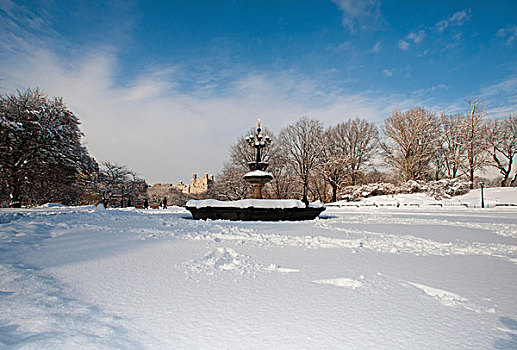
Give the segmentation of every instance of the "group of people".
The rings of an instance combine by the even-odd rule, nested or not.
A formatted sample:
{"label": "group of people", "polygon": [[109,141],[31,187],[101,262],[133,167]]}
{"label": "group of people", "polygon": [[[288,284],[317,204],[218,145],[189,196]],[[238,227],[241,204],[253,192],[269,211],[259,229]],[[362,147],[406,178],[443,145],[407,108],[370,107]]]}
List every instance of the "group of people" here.
{"label": "group of people", "polygon": [[[160,203],[160,205],[158,205],[164,209],[167,209],[167,199],[165,196]],[[149,207],[149,202],[147,198],[145,198],[144,201],[143,205],[144,209],[148,209]]]}
{"label": "group of people", "polygon": [[[120,205],[121,208],[126,207],[133,207],[132,202],[130,198],[128,198],[125,204],[123,199],[121,200]],[[167,209],[167,197],[163,197],[163,198],[158,206],[164,208],[162,209]],[[147,209],[150,207],[148,198],[145,198],[142,206],[138,206],[136,207]],[[109,200],[105,198],[102,200],[102,204],[103,204],[105,208],[107,208],[109,204]]]}

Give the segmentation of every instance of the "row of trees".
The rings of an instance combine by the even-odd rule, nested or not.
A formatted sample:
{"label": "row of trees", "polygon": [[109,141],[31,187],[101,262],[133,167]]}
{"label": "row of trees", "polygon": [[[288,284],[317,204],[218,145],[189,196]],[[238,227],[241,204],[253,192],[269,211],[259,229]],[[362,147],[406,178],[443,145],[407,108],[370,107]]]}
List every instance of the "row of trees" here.
{"label": "row of trees", "polygon": [[147,184],[133,173],[123,166],[111,163],[104,163],[100,166],[81,143],[82,134],[79,128],[80,123],[78,119],[66,106],[61,98],[48,98],[44,92],[38,89],[29,89],[23,92],[0,96],[0,206],[9,205],[13,207],[24,205],[35,205],[51,202],[58,202],[66,204],[81,204],[94,203],[101,200],[106,204],[115,200],[123,202],[133,196],[135,200],[145,194]]}
{"label": "row of trees", "polygon": [[[500,170],[500,186],[515,186],[517,181],[513,163],[517,150],[517,114],[496,120],[488,120],[480,100],[473,99],[468,102],[468,111],[464,114],[444,115],[439,116],[432,111],[417,107],[403,111],[398,109],[391,114],[380,128],[364,119],[350,119],[325,129],[319,120],[305,117],[284,128],[276,138],[270,130],[264,130],[274,141],[266,152],[266,158],[270,163],[269,170],[274,174],[274,180],[264,188],[264,194],[271,198],[308,198],[328,201],[337,199],[339,190],[345,186],[381,181],[398,182],[413,180],[436,180],[444,178],[466,178],[473,187],[476,171],[490,166]],[[232,200],[245,197],[250,189],[241,177],[247,170],[247,163],[253,159],[253,151],[241,136],[230,149],[230,160],[219,175],[211,194],[223,199]],[[391,172],[379,172],[377,167],[383,167]]]}
{"label": "row of trees", "polygon": [[[269,130],[264,130],[274,141],[265,151],[265,160],[270,162],[269,170],[274,174],[274,180],[265,187],[264,195],[271,198],[297,198],[328,201],[337,199],[339,191],[343,186],[383,181],[390,182],[465,177],[473,187],[475,174],[481,169],[490,166],[499,170],[501,186],[516,186],[517,178],[514,163],[517,147],[517,114],[496,120],[488,120],[480,100],[471,99],[466,114],[440,115],[420,107],[395,111],[386,119],[381,127],[360,118],[350,119],[325,129],[319,120],[305,117],[286,127],[276,136]],[[24,92],[0,96],[0,205],[20,206],[24,204],[35,205],[53,201],[68,204],[83,204],[101,202],[124,206],[130,203],[134,204],[147,196],[147,183],[124,166],[109,162],[99,165],[82,144],[78,118],[67,108],[61,98],[49,98],[40,89],[29,89]],[[243,136],[231,147],[229,160],[208,195],[231,200],[246,197],[250,187],[241,179],[255,155]],[[378,171],[379,166],[391,171]]]}

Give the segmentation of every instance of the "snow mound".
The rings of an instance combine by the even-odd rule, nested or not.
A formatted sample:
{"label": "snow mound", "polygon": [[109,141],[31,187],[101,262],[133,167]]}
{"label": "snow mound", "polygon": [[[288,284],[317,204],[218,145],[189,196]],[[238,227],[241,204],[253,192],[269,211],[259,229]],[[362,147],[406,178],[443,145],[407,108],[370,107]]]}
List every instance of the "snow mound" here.
{"label": "snow mound", "polygon": [[53,203],[49,202],[41,205],[37,207],[40,208],[64,208],[69,206],[63,204],[57,203]]}
{"label": "snow mound", "polygon": [[250,261],[248,256],[241,254],[230,248],[217,248],[216,250],[211,252],[201,259],[201,263],[211,268],[225,271],[228,270],[243,270],[248,269],[253,267],[253,265]]}
{"label": "snow mound", "polygon": [[208,272],[208,273],[216,271],[233,271],[242,274],[255,272],[264,269],[263,265],[252,262],[250,257],[240,253],[230,248],[224,248],[220,247],[210,252],[200,259],[192,260],[186,264],[192,271],[199,272]]}
{"label": "snow mound", "polygon": [[[513,206],[517,205],[517,188],[501,187],[496,188],[484,188],[484,199],[486,207],[503,206]],[[475,189],[463,195],[454,198],[448,201],[456,200],[467,204],[471,207],[480,206],[481,190],[479,189]]]}
{"label": "snow mound", "polygon": [[260,271],[285,273],[293,273],[300,271],[297,269],[282,267],[273,263],[269,264],[262,264],[253,262],[251,257],[240,253],[231,248],[224,248],[220,247],[210,252],[200,259],[190,261],[186,264],[192,271],[209,273],[215,271],[233,271],[241,274],[258,272]]}
{"label": "snow mound", "polygon": [[443,305],[452,307],[461,306],[466,302],[468,302],[468,299],[460,296],[460,295],[447,291],[440,289],[430,287],[425,285],[409,282],[406,283],[412,286],[423,291],[425,294],[434,298],[441,302]]}
{"label": "snow mound", "polygon": [[318,199],[317,201],[310,203],[309,206],[311,208],[322,208],[326,206],[320,201]]}
{"label": "snow mound", "polygon": [[361,281],[350,278],[337,278],[333,279],[329,279],[317,280],[313,281],[313,283],[318,284],[324,284],[347,288],[355,289],[359,288],[363,286],[363,284]]}
{"label": "snow mound", "polygon": [[467,193],[469,190],[469,182],[456,179],[442,179],[442,180],[426,182],[424,181],[408,181],[397,186],[390,183],[380,183],[357,186],[346,186],[342,192],[342,199],[346,201],[358,201],[362,199],[374,196],[419,193],[425,193],[430,197],[438,200],[444,198],[449,198]]}

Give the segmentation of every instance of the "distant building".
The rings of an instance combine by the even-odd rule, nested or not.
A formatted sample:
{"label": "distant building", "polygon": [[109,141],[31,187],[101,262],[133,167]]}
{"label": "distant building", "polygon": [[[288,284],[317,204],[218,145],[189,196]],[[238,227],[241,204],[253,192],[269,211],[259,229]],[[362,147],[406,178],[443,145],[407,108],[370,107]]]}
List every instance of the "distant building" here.
{"label": "distant building", "polygon": [[206,193],[209,189],[213,183],[214,179],[213,175],[209,175],[205,173],[203,178],[197,178],[197,174],[193,174],[190,185],[186,186],[181,182],[177,185],[183,185],[184,189],[183,192],[187,194],[195,194],[197,195]]}
{"label": "distant building", "polygon": [[195,197],[202,196],[207,193],[214,181],[214,176],[206,174],[202,177],[197,177],[197,174],[193,174],[190,184],[186,185],[181,181],[176,185],[165,183],[166,184],[159,183],[152,185],[148,190],[148,194],[153,204],[159,204],[163,197],[167,197],[168,204],[183,204],[190,197]]}

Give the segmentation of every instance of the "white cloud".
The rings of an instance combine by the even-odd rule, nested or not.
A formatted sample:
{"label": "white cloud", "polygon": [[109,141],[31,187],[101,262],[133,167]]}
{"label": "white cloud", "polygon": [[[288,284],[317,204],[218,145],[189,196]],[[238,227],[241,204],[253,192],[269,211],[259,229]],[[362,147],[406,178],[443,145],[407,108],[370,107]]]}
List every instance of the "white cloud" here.
{"label": "white cloud", "polygon": [[379,28],[384,22],[380,7],[382,6],[379,0],[332,0],[343,13],[342,25],[352,33],[354,33],[358,30],[370,30]]}
{"label": "white cloud", "polygon": [[442,32],[450,26],[462,26],[468,19],[469,21],[472,11],[470,8],[464,10],[458,11],[453,14],[449,17],[445,19],[441,20],[435,24],[435,28],[441,33]]}
{"label": "white cloud", "polygon": [[188,93],[182,91],[177,83],[177,77],[189,74],[189,67],[163,67],[147,70],[122,86],[116,84],[114,78],[119,69],[115,50],[101,48],[82,55],[80,59],[64,59],[45,49],[33,47],[23,52],[12,56],[5,56],[0,67],[1,85],[3,92],[11,92],[16,88],[25,89],[29,86],[42,88],[51,96],[62,96],[69,107],[80,118],[88,149],[98,161],[111,160],[126,164],[150,182],[175,182],[189,179],[192,173],[217,172],[228,157],[228,148],[240,135],[254,125],[259,116],[267,127],[277,132],[283,127],[305,115],[319,118],[328,126],[349,117],[357,116],[378,122],[387,116],[395,107],[407,100],[402,96],[385,96],[368,92],[348,93],[327,91],[322,88],[323,84],[288,71],[271,73],[259,73],[233,76],[230,83],[207,91],[204,84]]}
{"label": "white cloud", "polygon": [[393,76],[393,68],[392,70],[386,69],[385,68],[382,72],[382,73],[384,77],[388,77],[388,78]]}
{"label": "white cloud", "polygon": [[436,28],[439,32],[443,32],[449,25],[449,24],[448,20],[442,20],[438,22],[437,22],[435,26]]}
{"label": "white cloud", "polygon": [[353,43],[350,41],[346,41],[342,43],[338,46],[338,47],[334,49],[334,52],[339,52],[352,50],[353,48]]}
{"label": "white cloud", "polygon": [[471,10],[472,9],[465,9],[467,10],[458,11],[453,14],[449,19],[449,24],[454,25],[460,26],[464,24],[464,22],[470,18]]}
{"label": "white cloud", "polygon": [[404,50],[405,51],[409,49],[410,45],[407,41],[401,39],[398,43],[398,47],[400,50]]}
{"label": "white cloud", "polygon": [[379,53],[381,50],[381,41],[377,41],[373,47],[372,46],[371,52],[375,53]]}
{"label": "white cloud", "polygon": [[419,44],[424,40],[425,36],[425,32],[424,30],[420,30],[417,32],[411,32],[407,37],[408,40],[412,40],[415,44]]}
{"label": "white cloud", "polygon": [[497,31],[496,35],[497,37],[505,39],[508,46],[512,44],[516,41],[517,37],[517,25],[508,25],[504,28],[502,28]]}
{"label": "white cloud", "polygon": [[401,50],[405,51],[409,49],[411,45],[410,41],[411,42],[418,45],[419,44],[423,41],[426,35],[425,31],[424,30],[420,30],[418,31],[414,31],[409,33],[404,39],[400,39],[398,43],[398,48]]}
{"label": "white cloud", "polygon": [[517,112],[517,91],[515,88],[517,85],[517,76],[513,75],[502,81],[493,83],[482,88],[479,96],[486,106],[488,115],[495,118],[503,117],[507,116],[511,113]]}

